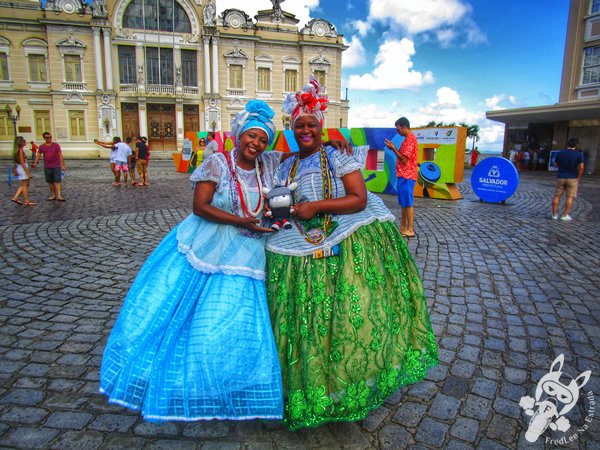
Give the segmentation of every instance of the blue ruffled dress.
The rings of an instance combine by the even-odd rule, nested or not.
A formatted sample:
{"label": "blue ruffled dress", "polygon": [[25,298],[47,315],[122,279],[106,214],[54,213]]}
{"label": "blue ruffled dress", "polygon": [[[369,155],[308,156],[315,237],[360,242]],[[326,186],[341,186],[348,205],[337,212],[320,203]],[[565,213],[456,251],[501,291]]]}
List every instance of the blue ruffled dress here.
{"label": "blue ruffled dress", "polygon": [[[283,403],[281,373],[268,312],[265,285],[265,236],[251,236],[233,226],[211,222],[192,214],[170,232],[145,262],[128,293],[117,321],[110,335],[102,360],[100,391],[109,397],[109,401],[140,411],[147,421],[218,419],[278,419],[282,417]],[[215,154],[207,159],[191,176],[193,182],[210,180],[218,184],[212,205],[228,212],[236,212],[236,193],[231,188],[231,177],[223,154]],[[272,174],[280,159],[280,154],[272,152],[261,155],[264,185],[270,186]],[[238,170],[251,199],[250,205],[256,205],[258,191],[255,171]]]}

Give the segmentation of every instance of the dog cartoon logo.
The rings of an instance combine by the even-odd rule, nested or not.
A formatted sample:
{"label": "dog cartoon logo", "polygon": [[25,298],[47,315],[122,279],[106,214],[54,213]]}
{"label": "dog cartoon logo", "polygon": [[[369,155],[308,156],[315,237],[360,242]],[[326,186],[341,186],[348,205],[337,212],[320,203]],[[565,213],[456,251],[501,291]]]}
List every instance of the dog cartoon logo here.
{"label": "dog cartoon logo", "polygon": [[[564,355],[560,354],[553,362],[549,373],[543,376],[538,383],[535,392],[535,399],[528,396],[521,397],[519,404],[531,418],[525,436],[526,440],[533,443],[542,435],[547,428],[564,432],[570,428],[571,424],[565,416],[577,403],[580,389],[588,382],[591,375],[591,371],[582,372],[575,380],[561,371],[564,363]],[[567,384],[560,380],[563,375],[571,380]]]}
{"label": "dog cartoon logo", "polygon": [[495,178],[499,178],[500,176],[500,171],[498,166],[497,165],[493,165],[490,169],[488,173],[488,177]]}

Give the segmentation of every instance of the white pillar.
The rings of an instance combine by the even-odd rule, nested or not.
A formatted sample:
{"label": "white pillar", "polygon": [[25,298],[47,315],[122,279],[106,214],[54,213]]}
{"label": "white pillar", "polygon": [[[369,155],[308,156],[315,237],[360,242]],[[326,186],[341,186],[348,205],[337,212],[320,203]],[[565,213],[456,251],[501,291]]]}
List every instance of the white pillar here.
{"label": "white pillar", "polygon": [[209,58],[210,56],[210,52],[209,45],[210,37],[204,35],[203,39],[204,47],[204,90],[205,94],[209,94],[211,92],[210,83],[210,62]]}
{"label": "white pillar", "polygon": [[218,66],[218,51],[217,47],[218,43],[218,38],[214,36],[212,38],[212,83],[213,81],[212,92],[214,94],[219,94],[219,89]]}
{"label": "white pillar", "polygon": [[96,89],[102,91],[104,90],[103,74],[102,65],[102,56],[101,41],[100,37],[101,29],[98,27],[93,27],[93,37],[94,47],[95,63]]}
{"label": "white pillar", "polygon": [[147,116],[146,103],[139,102],[138,105],[138,116],[139,124],[140,136],[143,136],[148,137],[147,120]]}
{"label": "white pillar", "polygon": [[105,56],[106,78],[106,88],[109,92],[114,90],[113,82],[112,59],[112,47],[110,39],[110,28],[103,28],[104,46]]}

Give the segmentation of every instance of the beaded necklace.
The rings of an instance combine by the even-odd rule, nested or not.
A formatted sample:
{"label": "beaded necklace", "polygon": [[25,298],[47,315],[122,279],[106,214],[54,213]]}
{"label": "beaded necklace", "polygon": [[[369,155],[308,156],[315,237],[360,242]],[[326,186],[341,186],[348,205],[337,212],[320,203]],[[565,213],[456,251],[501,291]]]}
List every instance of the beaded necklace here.
{"label": "beaded necklace", "polygon": [[[294,221],[297,228],[304,237],[307,242],[316,245],[321,244],[327,237],[332,221],[332,213],[325,213],[323,217],[322,225],[317,228],[310,230],[307,233],[304,228],[300,223],[294,216]],[[323,199],[328,200],[332,198],[332,175],[329,169],[327,154],[325,148],[321,146],[319,155],[322,184]],[[294,181],[297,173],[299,162],[299,154],[295,159],[290,169],[287,183],[288,185]]]}
{"label": "beaded necklace", "polygon": [[[225,152],[225,156],[229,170],[232,182],[230,184],[230,199],[232,207],[232,213],[239,216],[240,210],[244,217],[258,217],[263,211],[265,202],[262,193],[262,181],[260,173],[260,168],[258,158],[255,161],[255,170],[257,181],[259,196],[256,208],[253,211],[246,206],[250,203],[250,199],[247,186],[237,173],[236,167],[237,150],[233,149],[231,157],[229,152]],[[250,231],[245,228],[236,226],[239,233],[245,236],[253,238],[261,238],[261,234]]]}

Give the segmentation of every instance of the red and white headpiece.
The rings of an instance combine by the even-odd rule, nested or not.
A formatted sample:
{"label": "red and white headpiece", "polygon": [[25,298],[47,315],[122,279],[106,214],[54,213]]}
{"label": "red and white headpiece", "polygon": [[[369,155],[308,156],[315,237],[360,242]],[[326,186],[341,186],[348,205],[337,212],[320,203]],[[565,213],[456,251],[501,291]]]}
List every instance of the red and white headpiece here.
{"label": "red and white headpiece", "polygon": [[287,94],[282,106],[283,112],[290,114],[290,118],[292,127],[299,116],[304,115],[314,115],[322,126],[324,122],[324,116],[323,111],[326,110],[328,103],[327,95],[320,93],[320,85],[315,77],[311,75],[308,83],[298,92],[294,94]]}

